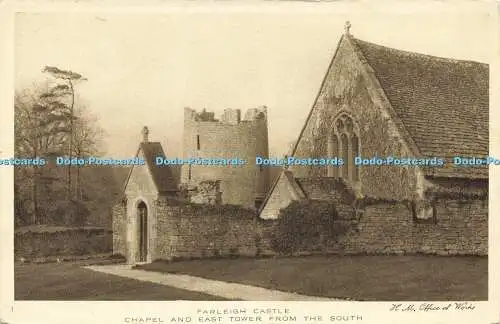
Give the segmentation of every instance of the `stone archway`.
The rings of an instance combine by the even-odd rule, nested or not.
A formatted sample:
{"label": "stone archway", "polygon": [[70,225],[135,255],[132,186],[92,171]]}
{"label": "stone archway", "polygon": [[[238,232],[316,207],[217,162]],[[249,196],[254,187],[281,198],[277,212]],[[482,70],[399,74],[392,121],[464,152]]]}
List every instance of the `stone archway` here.
{"label": "stone archway", "polygon": [[138,262],[146,262],[148,254],[148,210],[147,206],[144,201],[140,201],[137,206],[138,230]]}

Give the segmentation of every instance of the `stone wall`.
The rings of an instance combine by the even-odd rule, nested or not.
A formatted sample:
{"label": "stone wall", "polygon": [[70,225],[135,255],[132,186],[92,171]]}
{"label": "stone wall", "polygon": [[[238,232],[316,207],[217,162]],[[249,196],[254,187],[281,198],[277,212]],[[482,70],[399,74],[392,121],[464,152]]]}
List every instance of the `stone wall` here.
{"label": "stone wall", "polygon": [[249,256],[258,256],[270,253],[268,237],[274,223],[270,221],[259,220],[254,211],[235,206],[220,206],[185,204],[173,206],[159,200],[156,205],[158,218],[156,226],[157,236],[155,251],[155,259],[195,258],[212,257]]}
{"label": "stone wall", "polygon": [[102,228],[56,228],[52,227],[41,230],[26,230],[22,228],[16,231],[14,241],[14,252],[16,258],[24,258],[28,259],[53,256],[77,256],[90,255],[102,253],[111,253],[113,246],[112,231]]}
{"label": "stone wall", "polygon": [[[357,254],[361,253],[376,254],[410,254],[419,253],[445,255],[488,255],[488,201],[480,199],[470,200],[442,199],[438,200],[433,203],[435,211],[433,219],[423,220],[416,217],[415,203],[409,202],[393,202],[367,199],[358,201],[358,207],[345,201],[335,201],[340,228],[345,226],[346,231],[338,237],[324,238],[324,251],[335,253]],[[299,253],[318,251],[318,246],[304,246]],[[283,208],[278,219],[285,219],[285,213],[289,212],[289,208]],[[308,219],[323,219],[318,215],[300,215]],[[309,200],[310,205],[316,202],[320,205],[327,200]],[[311,208],[318,214],[318,209]]]}
{"label": "stone wall", "polygon": [[192,190],[187,190],[187,200],[192,203],[197,204],[204,204],[217,205],[221,204],[221,200],[220,181],[218,180],[213,181],[205,180],[207,181],[202,181],[197,184]]}
{"label": "stone wall", "polygon": [[348,253],[424,253],[446,255],[488,255],[488,200],[468,200],[464,201],[443,199],[435,202],[435,219],[431,221],[422,221],[415,218],[412,206],[408,203],[378,203],[366,206],[357,223],[343,239],[340,245],[341,250]]}
{"label": "stone wall", "polygon": [[[347,231],[335,239],[322,238],[326,248],[319,250],[317,245],[303,248],[298,253],[339,253],[356,254],[360,253],[381,254],[423,253],[445,255],[488,255],[488,201],[484,199],[463,199],[439,198],[431,202],[434,209],[434,217],[430,219],[419,219],[416,212],[418,205],[410,201],[402,202],[363,198],[352,201],[350,195],[337,195],[335,205],[341,224]],[[158,259],[207,258],[218,257],[247,256],[251,257],[276,254],[272,247],[281,216],[276,220],[264,220],[259,218],[253,210],[229,205],[205,205],[187,204],[177,201],[157,200],[154,205],[156,221],[152,223],[155,239],[151,241],[149,262]],[[114,223],[113,244],[114,253],[125,255],[131,263],[136,262],[126,250],[126,222],[122,221],[125,210],[117,205],[114,209]],[[323,190],[309,190],[313,197],[309,201],[324,202],[328,200],[322,198]],[[315,189],[319,183],[304,179],[301,184],[304,188]],[[286,212],[286,208],[280,212]]]}
{"label": "stone wall", "polygon": [[113,243],[113,253],[125,256],[127,255],[127,243],[126,239],[127,223],[127,214],[125,202],[120,202],[113,206],[112,215],[112,219],[113,237],[112,235]]}

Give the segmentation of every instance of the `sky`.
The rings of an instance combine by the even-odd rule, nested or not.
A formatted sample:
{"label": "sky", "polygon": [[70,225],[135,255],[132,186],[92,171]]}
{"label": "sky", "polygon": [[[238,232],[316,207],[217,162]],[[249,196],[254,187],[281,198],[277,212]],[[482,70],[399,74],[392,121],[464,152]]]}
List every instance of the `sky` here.
{"label": "sky", "polygon": [[268,106],[270,156],[284,155],[297,138],[313,103],[347,20],[351,22],[351,34],[359,39],[395,48],[446,57],[490,63],[494,60],[491,41],[495,29],[493,16],[484,11],[467,10],[407,12],[364,12],[325,10],[314,10],[273,12],[267,11],[258,12],[218,11],[153,13],[67,12],[17,13],[15,21],[15,87],[20,90],[47,78],[40,70],[47,65],[78,72],[89,80],[77,85],[78,97],[99,120],[99,124],[106,132],[105,140],[108,157],[130,158],[136,151],[144,124],[150,128],[150,141],[161,141],[167,156],[180,157],[182,153],[183,108],[187,106],[199,110],[205,108],[219,115],[227,108],[249,109],[262,105]]}

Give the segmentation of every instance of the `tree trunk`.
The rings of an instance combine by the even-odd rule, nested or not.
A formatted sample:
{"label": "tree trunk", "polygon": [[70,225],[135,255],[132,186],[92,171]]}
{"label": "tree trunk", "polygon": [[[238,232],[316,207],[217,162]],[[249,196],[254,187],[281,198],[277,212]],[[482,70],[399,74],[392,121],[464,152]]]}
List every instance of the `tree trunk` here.
{"label": "tree trunk", "polygon": [[32,215],[31,224],[39,224],[38,211],[39,211],[38,200],[38,176],[36,167],[33,167],[33,180],[32,178],[33,184],[32,191],[33,207],[33,211]]}
{"label": "tree trunk", "polygon": [[80,186],[80,166],[77,166],[76,171],[76,200],[79,201],[80,201],[81,197]]}
{"label": "tree trunk", "polygon": [[[71,161],[73,150],[73,143],[74,125],[73,121],[74,111],[74,107],[75,95],[74,91],[73,84],[69,78],[68,80],[71,90],[71,104],[70,109],[71,113],[70,126],[70,131],[69,152],[69,157],[70,161]],[[72,179],[71,176],[71,162],[68,166],[68,200],[72,200],[73,196],[71,184]]]}

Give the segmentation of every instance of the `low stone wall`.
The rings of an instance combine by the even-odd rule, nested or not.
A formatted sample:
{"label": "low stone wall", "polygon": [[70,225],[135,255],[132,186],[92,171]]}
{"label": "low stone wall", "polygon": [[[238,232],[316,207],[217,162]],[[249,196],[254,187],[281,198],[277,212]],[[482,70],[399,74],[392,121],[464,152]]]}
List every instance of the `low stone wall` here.
{"label": "low stone wall", "polygon": [[185,204],[173,206],[163,202],[157,202],[156,209],[158,217],[156,225],[157,237],[154,259],[197,258],[243,256],[256,256],[270,254],[269,233],[272,229],[274,222],[259,219],[254,211],[235,206],[224,205],[220,206]]}
{"label": "low stone wall", "polygon": [[357,224],[342,240],[341,248],[344,252],[353,253],[423,253],[445,255],[488,255],[488,204],[487,200],[440,200],[435,203],[435,222],[420,222],[415,220],[413,211],[408,204],[398,203],[384,203],[374,204],[366,207]]}
{"label": "low stone wall", "polygon": [[112,253],[112,231],[101,228],[53,228],[33,229],[22,228],[16,231],[14,241],[15,257],[28,259],[52,256],[61,256],[88,255],[106,253]]}
{"label": "low stone wall", "polygon": [[[337,200],[335,208],[338,215],[338,220],[346,231],[332,238],[321,235],[316,239],[310,240],[306,239],[295,254],[326,253],[367,254],[409,254],[420,253],[446,255],[488,255],[488,201],[484,199],[475,199],[459,200],[446,198],[433,201],[434,217],[430,220],[418,218],[415,205],[410,202],[395,202],[366,199],[353,202]],[[150,239],[150,260],[163,259],[169,260],[176,259],[248,256],[252,257],[279,254],[274,243],[279,237],[280,220],[287,209],[281,209],[282,215],[276,220],[262,220],[256,215],[255,211],[236,206],[220,205],[202,205],[179,203],[174,201],[158,200],[154,206],[156,220],[153,224],[154,237]],[[118,204],[113,211],[113,253],[123,255],[128,257],[126,235],[127,224],[125,206]],[[310,208],[311,213],[318,213],[317,208]],[[320,203],[326,200],[310,200]],[[301,217],[307,216],[308,208]],[[318,246],[319,241],[324,247]],[[310,219],[322,219],[314,217]]]}

